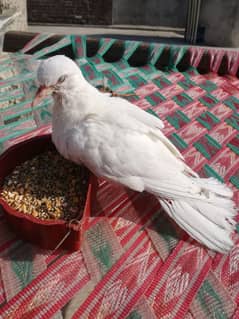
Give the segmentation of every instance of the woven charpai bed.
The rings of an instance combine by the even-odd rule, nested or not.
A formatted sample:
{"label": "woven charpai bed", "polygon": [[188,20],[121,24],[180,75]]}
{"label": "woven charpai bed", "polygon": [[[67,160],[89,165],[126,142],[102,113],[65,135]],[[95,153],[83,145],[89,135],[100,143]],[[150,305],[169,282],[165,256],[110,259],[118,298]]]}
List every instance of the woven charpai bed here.
{"label": "woven charpai bed", "polygon": [[[153,197],[145,193],[139,194],[101,180],[99,184],[91,218],[81,250],[70,254],[61,250],[47,251],[17,239],[8,229],[3,214],[0,215],[0,318],[109,318],[146,319],[155,318],[168,319],[239,318],[239,240],[235,234],[236,245],[228,255],[215,254],[193,241],[170,220]],[[89,50],[89,41],[86,37],[68,36],[49,46],[43,47],[51,35],[39,34],[26,44],[23,49],[15,53],[3,53],[0,59],[0,147],[1,153],[10,146],[35,135],[48,134],[51,130],[51,99],[47,99],[32,112],[31,102],[37,88],[36,71],[38,60],[68,48],[87,79],[96,86],[104,86],[118,94],[125,94],[125,97],[146,111],[161,118],[165,125],[164,132],[183,154],[187,163],[203,177],[212,176],[226,183],[233,189],[235,202],[239,207],[239,78],[239,52],[219,49],[209,49],[197,47],[181,47],[102,38],[95,41],[94,49]],[[111,55],[112,50],[117,54]]]}

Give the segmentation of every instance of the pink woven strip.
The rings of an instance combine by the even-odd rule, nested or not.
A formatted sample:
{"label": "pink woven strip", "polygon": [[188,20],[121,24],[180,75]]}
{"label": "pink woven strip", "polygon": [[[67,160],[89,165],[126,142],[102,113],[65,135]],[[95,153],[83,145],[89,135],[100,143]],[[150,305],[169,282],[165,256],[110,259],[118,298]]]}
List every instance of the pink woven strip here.
{"label": "pink woven strip", "polygon": [[82,253],[84,257],[84,260],[92,281],[96,284],[105,274],[109,269],[99,260],[99,254],[105,247],[109,253],[108,257],[110,264],[114,264],[120,257],[122,255],[123,251],[118,239],[113,230],[107,218],[101,218],[98,223],[91,227],[89,231],[85,235],[84,239],[82,243]]}
{"label": "pink woven strip", "polygon": [[122,206],[123,204],[133,200],[133,199],[136,195],[136,193],[134,192],[126,193],[125,189],[118,186],[114,188],[114,186],[111,186],[109,192],[109,189],[105,191],[102,194],[101,198],[98,198],[98,191],[97,194],[97,199],[98,203],[95,204],[99,206],[94,206],[93,211],[93,216],[98,216],[102,214],[109,216],[112,211],[112,215],[113,214],[115,209],[119,210],[119,205]]}
{"label": "pink woven strip", "polygon": [[160,270],[160,274],[147,291],[147,296],[153,304],[153,308],[155,313],[158,318],[161,318],[170,314],[170,318],[175,319],[181,319],[187,312],[191,303],[203,281],[206,277],[210,269],[211,261],[205,250],[196,246],[192,246],[187,242],[181,241],[174,250]]}
{"label": "pink woven strip", "polygon": [[[109,201],[108,205],[103,209],[101,208],[98,212],[96,208],[96,213],[92,214],[95,216],[99,217],[101,212],[101,215],[109,217],[109,214],[112,213],[112,217],[113,216],[124,207],[128,205],[129,205],[130,201],[131,203],[137,195],[135,192],[130,198],[124,191],[121,196],[115,201]],[[89,228],[91,227],[98,222],[98,218],[94,218],[90,220],[89,224]]]}
{"label": "pink woven strip", "polygon": [[135,94],[141,99],[142,99],[146,96],[153,93],[158,91],[158,89],[159,89],[157,85],[151,82],[149,82],[149,83],[143,86],[138,88],[135,90]]}
{"label": "pink woven strip", "polygon": [[[233,111],[223,104],[219,104],[215,106],[211,111],[211,113],[217,117],[221,122],[225,120],[224,119],[228,118],[233,112]],[[214,129],[213,132],[216,128],[216,125]],[[221,124],[220,122],[219,126]],[[225,127],[225,124],[224,125]],[[226,131],[226,128],[225,129]]]}
{"label": "pink woven strip", "polygon": [[[193,145],[194,142],[199,138],[207,133],[207,129],[201,125],[200,124],[198,121],[194,120],[189,125],[185,125],[183,129],[178,133],[179,136],[183,138],[185,142],[189,145]],[[200,110],[200,105],[199,108]]]}
{"label": "pink woven strip", "polygon": [[[239,293],[239,270],[238,266],[239,256],[239,242],[232,250],[229,255],[221,255],[219,254],[214,258],[212,266],[213,266],[213,270],[216,274],[220,280],[229,291],[233,299],[238,299]],[[236,301],[239,302],[239,300]]]}
{"label": "pink woven strip", "polygon": [[[107,311],[109,317],[122,319],[127,317],[127,316],[143,295],[147,288],[150,284],[155,276],[158,274],[161,264],[160,260],[156,254],[152,252],[150,253],[150,243],[148,243],[149,246],[144,247],[140,254],[137,254],[131,264],[126,266],[124,270],[113,283],[113,287],[115,283],[121,285],[120,290],[119,294],[114,298],[110,299],[112,303],[112,311]],[[111,293],[111,289],[108,285],[108,288],[104,294],[100,301],[95,307],[90,314],[91,318],[96,318],[99,313],[101,313],[101,309],[104,309],[105,301],[107,298],[107,292],[109,288],[109,296]],[[126,291],[127,288],[127,295],[123,296],[121,300],[120,301],[121,293]],[[143,258],[144,260],[142,265]]]}
{"label": "pink woven strip", "polygon": [[196,47],[191,47],[190,50],[191,57],[190,61],[190,65],[192,65],[194,67],[198,67],[198,66],[205,51],[205,49],[204,48]]}
{"label": "pink woven strip", "polygon": [[[143,231],[132,243],[128,249],[120,258],[111,268],[100,282],[96,286],[94,289],[86,299],[81,305],[72,318],[73,319],[83,318],[87,316],[93,308],[98,301],[102,296],[104,292],[105,287],[111,285],[116,279],[118,275],[125,269],[126,265],[130,264],[131,260],[137,254],[139,250],[142,246],[146,236]],[[94,318],[96,317],[91,317]]]}
{"label": "pink woven strip", "polygon": [[224,55],[225,55],[225,51],[221,49],[220,50],[216,49],[209,49],[208,52],[210,55],[210,71],[216,73],[217,73],[219,69]]}
{"label": "pink woven strip", "polygon": [[158,105],[155,106],[155,110],[159,116],[161,118],[159,119],[164,119],[167,115],[173,112],[178,109],[178,105],[172,100],[168,101],[166,101],[158,104]]}
{"label": "pink woven strip", "polygon": [[[38,250],[36,246],[31,246],[28,244],[22,244],[18,242],[17,247],[12,247],[5,255],[1,260],[1,266],[0,264],[1,272],[5,275],[2,277],[4,290],[6,295],[6,300],[8,301],[21,291],[23,286],[26,284],[24,277],[28,275],[28,270],[22,266],[20,279],[15,270],[13,266],[14,265],[20,261],[20,263],[27,263],[27,262],[31,263],[31,270],[29,270],[33,278],[37,277],[40,273],[46,269],[45,256],[38,254]],[[28,261],[24,261],[24,255],[27,258],[32,258]],[[9,263],[9,259],[13,259],[13,262]],[[28,251],[32,252],[29,256]],[[21,258],[23,258],[23,261],[21,261]]]}
{"label": "pink woven strip", "polygon": [[[158,92],[159,92],[167,99],[169,99],[181,93],[183,93],[183,91],[184,91],[182,87],[178,86],[178,84],[176,83],[174,84],[172,84],[172,85],[162,89],[159,89]],[[173,74],[174,76],[176,75],[174,74]],[[171,80],[173,80],[172,77]]]}
{"label": "pink woven strip", "polygon": [[[122,234],[121,241],[120,241],[123,246],[127,244],[129,241],[134,235],[136,231],[140,231],[142,229],[142,225],[145,225],[146,222],[150,221],[153,216],[158,213],[157,207],[158,206],[154,207],[143,215],[135,224],[132,223],[132,226],[128,227],[127,231]],[[134,225],[134,227],[132,227],[133,226]]]}
{"label": "pink woven strip", "polygon": [[210,136],[220,143],[227,144],[228,142],[231,138],[233,135],[233,137],[237,135],[237,131],[230,126],[225,126],[224,123],[221,123],[215,127],[211,133]]}
{"label": "pink woven strip", "polygon": [[[138,205],[142,205],[142,213],[138,214],[137,218],[134,223],[130,222],[127,222],[127,219],[120,218],[116,217],[112,217],[107,220],[103,219],[104,223],[102,225],[102,219],[98,220],[98,222],[91,225],[91,232],[95,229],[96,237],[94,241],[96,246],[96,241],[110,242],[111,247],[113,256],[113,263],[115,258],[119,258],[123,251],[118,246],[119,241],[123,248],[128,243],[132,237],[133,238],[145,223],[147,221],[157,212],[156,207],[147,203],[142,196],[138,198]],[[91,250],[92,242],[90,245],[91,238],[86,237],[86,239],[83,243],[83,247],[82,247],[86,265],[92,277],[96,280],[101,278],[101,274],[106,270],[102,270],[96,258],[92,253],[92,248]],[[125,218],[129,218],[130,214],[132,216],[133,211],[132,210],[133,206],[129,206],[130,212],[127,208],[122,211],[126,213]],[[114,212],[117,214],[117,211]]]}
{"label": "pink woven strip", "polygon": [[234,314],[232,318],[233,319],[238,319],[239,317],[239,309],[238,307]]}
{"label": "pink woven strip", "polygon": [[226,180],[224,181],[228,181],[228,180],[238,168],[239,162],[239,156],[238,156],[232,151],[228,148],[226,148],[219,151],[216,158],[211,160],[210,165],[216,172]]}
{"label": "pink woven strip", "polygon": [[184,114],[186,114],[190,119],[194,120],[202,113],[207,110],[207,107],[200,103],[201,102],[196,101],[191,104],[187,105],[184,109]]}
{"label": "pink woven strip", "polygon": [[138,317],[144,319],[157,319],[151,307],[148,303],[147,298],[144,296],[142,296],[138,301],[136,305],[132,308],[130,313],[129,316],[129,317],[133,315],[135,313],[137,313]]}
{"label": "pink woven strip", "polygon": [[[197,101],[197,99],[205,94],[205,92],[202,88],[195,86],[197,87],[194,87],[188,90],[187,93],[192,99],[196,99]],[[193,81],[198,81],[200,83],[204,82],[202,81],[202,77],[199,75],[198,75],[194,77]],[[204,80],[205,82],[205,79]]]}
{"label": "pink woven strip", "polygon": [[45,34],[39,33],[37,34],[28,42],[27,43],[21,50],[20,52],[25,53],[35,47],[39,44],[41,43],[50,37],[54,35],[53,34],[47,33]]}
{"label": "pink woven strip", "polygon": [[6,303],[6,296],[4,290],[2,278],[0,275],[0,305],[4,303],[5,301]]}
{"label": "pink woven strip", "polygon": [[[175,84],[174,85],[173,87],[176,87],[176,83],[179,81],[183,80],[185,78],[183,74],[179,72],[171,72],[167,75],[167,79],[171,82]],[[176,91],[176,94],[178,94],[177,92],[183,91],[182,90],[182,88],[178,87],[177,89],[181,91]],[[172,94],[171,96],[173,96]]]}
{"label": "pink woven strip", "polygon": [[14,133],[20,133],[18,134],[25,132],[26,128],[27,129],[31,130],[32,126],[33,128],[35,124],[33,120],[31,119],[21,122],[17,128],[12,127],[10,128],[7,126],[3,129],[0,130],[0,138],[2,138]]}
{"label": "pink woven strip", "polygon": [[[203,288],[201,292],[199,297],[194,298],[190,308],[191,313],[193,313],[196,318],[204,319],[208,319],[209,311],[212,317],[217,316],[223,308],[223,314],[224,318],[232,318],[233,313],[236,309],[236,303],[232,299],[228,292],[218,278],[214,274],[211,269],[206,279],[206,286],[210,288]],[[202,302],[203,298],[206,302],[205,307],[202,307]],[[212,286],[214,293],[210,295],[209,291]]]}
{"label": "pink woven strip", "polygon": [[227,50],[226,55],[228,59],[228,73],[233,76],[235,76],[237,74],[239,63],[239,52],[237,51],[228,51]]}
{"label": "pink woven strip", "polygon": [[51,125],[48,125],[37,128],[26,134],[19,136],[15,138],[9,139],[4,145],[5,150],[11,146],[26,140],[36,136],[50,134],[52,130]]}
{"label": "pink woven strip", "polygon": [[[22,315],[26,315],[26,318],[49,318],[67,303],[78,290],[79,290],[88,282],[89,278],[88,274],[83,262],[80,252],[77,252],[60,258],[51,265],[19,293],[0,309],[0,316],[4,314],[4,318],[12,318],[17,319],[23,318]],[[61,272],[61,276],[57,275]]]}

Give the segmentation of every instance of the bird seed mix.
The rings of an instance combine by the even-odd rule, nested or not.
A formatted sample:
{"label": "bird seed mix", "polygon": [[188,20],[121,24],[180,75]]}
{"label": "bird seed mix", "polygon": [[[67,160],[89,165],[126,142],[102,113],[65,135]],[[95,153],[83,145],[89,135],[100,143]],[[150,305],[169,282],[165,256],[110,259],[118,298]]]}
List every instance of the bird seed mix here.
{"label": "bird seed mix", "polygon": [[80,212],[82,212],[86,196],[87,189],[88,175],[85,169],[71,162],[66,160],[55,151],[47,151],[27,161],[16,167],[14,171],[5,179],[2,189],[1,194],[3,198],[11,207],[19,211],[33,216],[40,219],[45,220],[62,219],[68,221],[78,217]]}

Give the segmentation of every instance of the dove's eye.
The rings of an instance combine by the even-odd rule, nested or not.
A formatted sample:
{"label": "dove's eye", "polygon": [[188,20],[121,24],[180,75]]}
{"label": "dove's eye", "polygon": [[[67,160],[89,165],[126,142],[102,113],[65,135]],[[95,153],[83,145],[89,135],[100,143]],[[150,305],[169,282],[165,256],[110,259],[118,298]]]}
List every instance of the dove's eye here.
{"label": "dove's eye", "polygon": [[65,75],[63,75],[59,77],[58,82],[59,83],[63,83],[65,80],[67,76]]}

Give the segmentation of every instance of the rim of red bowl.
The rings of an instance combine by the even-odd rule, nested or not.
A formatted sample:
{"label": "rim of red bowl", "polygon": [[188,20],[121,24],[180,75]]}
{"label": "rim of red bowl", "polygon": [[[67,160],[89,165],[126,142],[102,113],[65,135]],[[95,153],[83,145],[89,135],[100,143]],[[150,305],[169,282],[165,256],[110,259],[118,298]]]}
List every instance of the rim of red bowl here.
{"label": "rim of red bowl", "polygon": [[[5,213],[24,219],[26,219],[37,224],[48,226],[55,225],[61,225],[66,224],[70,225],[68,221],[60,220],[48,221],[42,220],[31,215],[26,214],[17,210],[13,208],[2,198],[1,194],[2,186],[0,186],[0,203],[5,211]],[[0,161],[4,160],[4,156],[5,158],[14,148],[18,147],[23,146],[33,140],[48,138],[52,135],[50,134],[45,134],[47,135],[40,136],[36,136],[29,139],[21,142],[10,147],[0,155]],[[87,208],[87,203],[89,202],[90,198],[92,185],[92,181],[93,177],[91,171],[89,174],[89,180],[86,195],[85,197],[84,208],[82,211],[82,216],[84,215]],[[79,221],[82,219],[80,217]]]}

